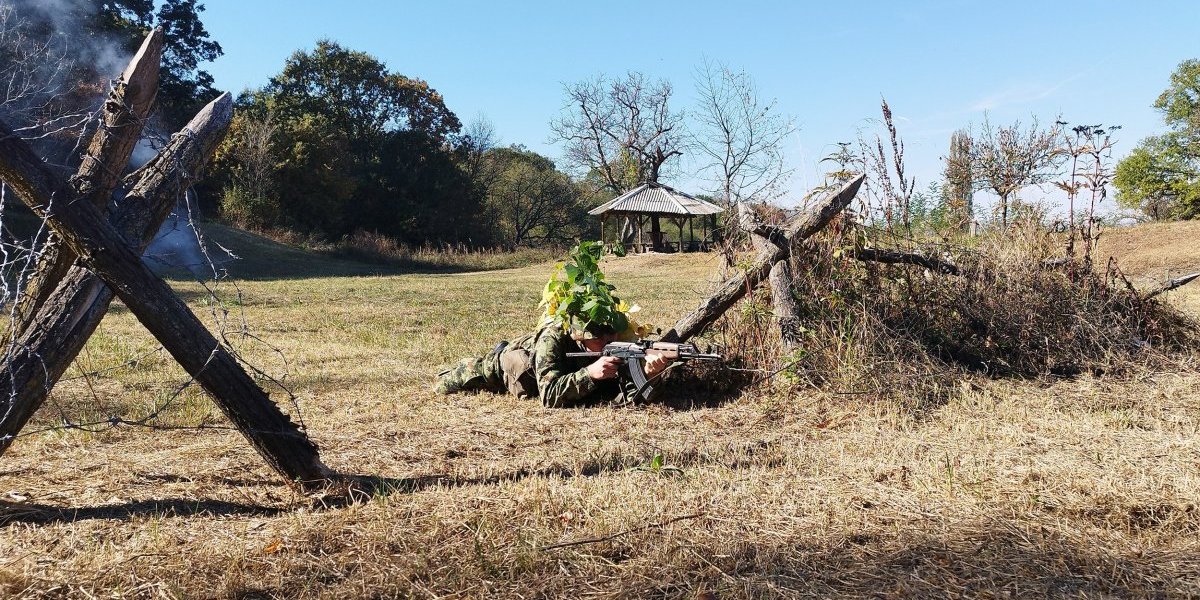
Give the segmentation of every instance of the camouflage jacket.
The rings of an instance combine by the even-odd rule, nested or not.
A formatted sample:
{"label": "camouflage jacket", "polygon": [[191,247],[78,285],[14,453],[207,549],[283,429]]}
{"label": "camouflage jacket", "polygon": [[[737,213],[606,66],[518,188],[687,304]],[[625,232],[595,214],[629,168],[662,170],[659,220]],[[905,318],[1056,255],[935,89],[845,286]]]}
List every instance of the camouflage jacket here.
{"label": "camouflage jacket", "polygon": [[[587,375],[586,367],[596,358],[576,357],[566,357],[567,352],[582,352],[587,350],[567,333],[557,326],[547,326],[532,334],[513,341],[509,346],[524,348],[532,355],[538,391],[544,406],[554,408],[572,407],[610,400],[618,401],[623,397],[619,380],[594,381]],[[623,382],[627,393],[631,394],[636,391],[636,386],[631,382]]]}

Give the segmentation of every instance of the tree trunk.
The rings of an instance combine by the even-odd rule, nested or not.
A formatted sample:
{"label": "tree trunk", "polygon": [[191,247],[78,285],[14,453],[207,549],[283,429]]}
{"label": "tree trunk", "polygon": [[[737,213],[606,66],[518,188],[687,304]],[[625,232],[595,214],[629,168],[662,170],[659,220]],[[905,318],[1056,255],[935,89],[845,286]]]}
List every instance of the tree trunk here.
{"label": "tree trunk", "polygon": [[[664,341],[685,341],[700,333],[719,318],[734,304],[767,276],[774,264],[789,257],[793,249],[829,224],[854,198],[866,176],[859,175],[819,202],[816,210],[795,219],[776,235],[764,230],[767,238],[772,240],[772,245],[759,252],[753,264],[746,270],[738,273],[721,284],[714,293],[701,302],[700,306],[677,321],[670,331],[663,336]],[[781,239],[780,245],[775,243],[775,239]]]}
{"label": "tree trunk", "polygon": [[[212,396],[220,408],[273,468],[288,479],[310,485],[328,483],[335,474],[320,462],[317,447],[274,403],[161,278],[154,275],[118,231],[105,220],[97,207],[87,202],[74,202],[74,192],[45,167],[44,163],[4,124],[0,124],[0,178],[9,183],[20,198],[62,238],[87,268],[96,273],[191,376]],[[26,354],[27,348],[19,347],[8,356],[15,368],[39,368],[40,358]],[[168,170],[176,165],[161,165]]]}
{"label": "tree trunk", "polygon": [[[164,37],[161,28],[156,28],[144,40],[142,46],[114,85],[103,107],[101,122],[95,133],[72,182],[75,191],[87,201],[102,209],[107,205],[134,150],[157,92]],[[38,311],[71,267],[76,257],[53,232],[45,246],[18,302],[8,335],[15,338],[27,329]]]}
{"label": "tree trunk", "polygon": [[[790,350],[799,342],[800,320],[799,316],[800,310],[793,293],[793,280],[791,272],[790,257],[777,262],[772,266],[768,276],[774,314],[779,328],[780,335],[785,347]],[[771,235],[759,220],[751,207],[743,202],[738,202],[739,223],[744,231],[749,234],[753,245],[760,254],[778,245],[771,240]]]}

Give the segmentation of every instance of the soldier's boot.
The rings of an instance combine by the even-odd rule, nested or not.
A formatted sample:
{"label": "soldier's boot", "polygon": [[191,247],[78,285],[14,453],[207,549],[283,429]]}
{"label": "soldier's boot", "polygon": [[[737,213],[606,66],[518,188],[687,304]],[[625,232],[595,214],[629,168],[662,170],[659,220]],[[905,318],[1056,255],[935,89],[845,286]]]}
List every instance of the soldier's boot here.
{"label": "soldier's boot", "polygon": [[453,368],[440,372],[437,381],[433,387],[435,393],[444,395],[462,391],[471,391],[489,389],[496,386],[489,385],[488,379],[484,371],[484,359],[472,358],[462,360]]}

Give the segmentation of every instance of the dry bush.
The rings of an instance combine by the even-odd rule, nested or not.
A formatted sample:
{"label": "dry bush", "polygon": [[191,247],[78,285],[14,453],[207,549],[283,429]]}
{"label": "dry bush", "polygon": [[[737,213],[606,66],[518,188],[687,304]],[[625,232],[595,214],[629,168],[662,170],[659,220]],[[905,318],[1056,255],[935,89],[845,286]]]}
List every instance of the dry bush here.
{"label": "dry bush", "polygon": [[486,270],[512,268],[547,262],[560,257],[563,253],[562,248],[524,248],[513,251],[496,248],[473,248],[464,244],[414,247],[399,243],[394,239],[377,233],[359,230],[338,242],[332,251],[336,255],[363,261],[424,269],[467,270]]}
{"label": "dry bush", "polygon": [[[839,395],[889,397],[917,407],[943,403],[966,375],[1031,377],[1091,374],[1129,375],[1143,368],[1173,368],[1200,346],[1196,321],[1172,307],[1137,292],[1110,260],[1104,272],[1093,271],[1088,260],[1058,261],[1062,243],[1036,219],[1020,222],[1005,230],[969,240],[973,247],[951,243],[923,244],[843,219],[793,257],[794,293],[802,311],[802,341],[790,351],[782,346],[766,294],[753,296],[715,326],[709,337],[712,343],[741,362],[740,366],[792,385],[813,387]],[[925,266],[860,260],[864,246],[915,254],[955,267],[957,275],[945,274]]]}

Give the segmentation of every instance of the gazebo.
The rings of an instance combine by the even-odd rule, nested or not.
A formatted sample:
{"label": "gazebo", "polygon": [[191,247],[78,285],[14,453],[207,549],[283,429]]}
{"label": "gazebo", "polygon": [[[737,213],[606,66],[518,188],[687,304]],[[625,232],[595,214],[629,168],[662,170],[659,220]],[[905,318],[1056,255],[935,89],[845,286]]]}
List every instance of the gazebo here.
{"label": "gazebo", "polygon": [[[645,183],[589,211],[589,214],[601,216],[601,238],[604,238],[605,224],[610,216],[628,218],[636,232],[635,250],[642,252],[651,249],[662,251],[707,250],[711,242],[709,235],[716,225],[714,216],[725,209],[659,183]],[[679,241],[677,245],[663,240],[660,218],[665,218],[676,224],[679,230]],[[693,220],[700,216],[702,228],[700,240],[696,239]],[[643,236],[644,227],[647,220],[651,226],[649,243],[645,242]],[[684,238],[684,224],[688,226],[689,240],[685,247]]]}

